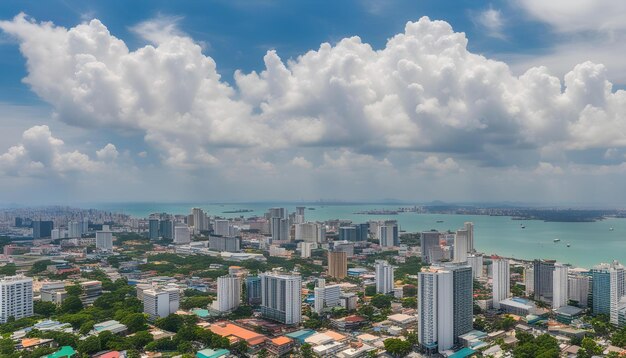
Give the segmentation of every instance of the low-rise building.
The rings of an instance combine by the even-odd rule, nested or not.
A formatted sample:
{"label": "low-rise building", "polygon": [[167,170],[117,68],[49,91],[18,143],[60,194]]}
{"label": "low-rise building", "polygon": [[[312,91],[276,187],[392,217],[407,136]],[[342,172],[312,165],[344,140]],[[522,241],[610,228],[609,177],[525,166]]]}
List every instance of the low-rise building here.
{"label": "low-rise building", "polygon": [[269,352],[275,356],[279,357],[284,355],[288,353],[293,349],[294,343],[293,339],[285,336],[282,336],[266,341],[266,348]]}

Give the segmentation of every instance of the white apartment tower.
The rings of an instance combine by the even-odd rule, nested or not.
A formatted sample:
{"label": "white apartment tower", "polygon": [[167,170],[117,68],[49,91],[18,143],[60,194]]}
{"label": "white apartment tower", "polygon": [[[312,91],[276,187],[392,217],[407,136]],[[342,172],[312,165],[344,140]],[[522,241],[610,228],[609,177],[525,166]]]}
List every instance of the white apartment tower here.
{"label": "white apartment tower", "polygon": [[492,270],[493,274],[492,287],[493,307],[496,309],[500,309],[500,302],[510,297],[510,265],[508,259],[496,258],[492,260]]}
{"label": "white apartment tower", "polygon": [[241,287],[242,283],[239,277],[232,275],[227,275],[218,277],[217,284],[217,299],[213,305],[214,309],[220,312],[229,312],[237,308],[241,301]]}
{"label": "white apartment tower", "polygon": [[468,241],[468,232],[464,229],[460,230],[457,230],[454,240],[454,249],[453,254],[454,262],[459,263],[463,263],[467,262],[469,248]]}
{"label": "white apartment tower", "polygon": [[162,318],[174,313],[179,309],[180,297],[179,288],[169,287],[168,288],[143,290],[142,297],[144,308],[144,313],[149,315],[150,319],[154,320],[158,318]]}
{"label": "white apartment tower", "polygon": [[96,249],[98,249],[102,251],[106,251],[110,252],[113,251],[113,239],[112,232],[108,231],[99,231],[97,232],[96,233]]}
{"label": "white apartment tower", "polygon": [[376,292],[385,294],[393,292],[394,286],[394,268],[387,261],[383,260],[376,260],[375,265],[376,288]]}
{"label": "white apartment tower", "polygon": [[567,305],[568,299],[568,267],[562,264],[557,263],[553,272],[553,298],[552,307],[556,309]]}
{"label": "white apartment tower", "polygon": [[190,233],[189,227],[185,225],[181,225],[179,226],[175,226],[174,229],[174,238],[173,243],[179,245],[183,244],[187,244],[191,242]]}
{"label": "white apartment tower", "polygon": [[484,264],[482,255],[475,254],[472,254],[468,255],[468,264],[472,267],[472,271],[473,277],[477,279],[483,277],[483,264]]}
{"label": "white apartment tower", "polygon": [[298,325],[301,321],[301,276],[274,272],[267,272],[259,275],[261,282],[261,312],[263,317],[290,325]]}
{"label": "white apartment tower", "polygon": [[17,319],[28,317],[33,315],[33,279],[22,275],[17,275],[15,276],[7,276],[0,279],[0,323],[6,323],[10,317]]}
{"label": "white apartment tower", "polygon": [[468,251],[469,253],[473,253],[475,252],[474,241],[474,223],[472,222],[465,222],[464,225],[466,232],[467,230],[468,244]]}

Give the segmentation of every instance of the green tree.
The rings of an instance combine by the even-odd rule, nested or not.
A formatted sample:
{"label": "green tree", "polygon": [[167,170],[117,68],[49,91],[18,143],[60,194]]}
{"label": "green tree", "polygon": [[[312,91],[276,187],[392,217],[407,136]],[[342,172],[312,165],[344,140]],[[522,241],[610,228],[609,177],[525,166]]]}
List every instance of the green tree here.
{"label": "green tree", "polygon": [[170,332],[178,332],[181,327],[183,326],[184,322],[182,316],[175,314],[171,314],[166,317],[162,318],[156,320],[155,325],[157,327]]}
{"label": "green tree", "polygon": [[154,340],[152,334],[147,331],[138,331],[133,335],[128,337],[127,339],[131,346],[138,350],[142,348]]}
{"label": "green tree", "polygon": [[407,297],[402,300],[402,307],[407,308],[416,308],[417,306],[417,299],[414,297]]}
{"label": "green tree", "polygon": [[611,343],[616,346],[622,348],[626,347],[626,327],[624,327],[614,333],[611,337]]}
{"label": "green tree", "polygon": [[133,313],[124,317],[120,322],[128,327],[128,331],[131,333],[144,330],[147,328],[147,319],[144,313]]}
{"label": "green tree", "polygon": [[83,307],[83,305],[80,299],[76,296],[72,295],[73,296],[68,296],[62,303],[60,307],[60,311],[64,313],[78,313]]}
{"label": "green tree", "polygon": [[603,349],[597,344],[593,338],[589,337],[584,337],[581,344],[581,348],[577,354],[577,358],[590,358],[594,356],[602,354]]}
{"label": "green tree", "polygon": [[371,300],[371,304],[375,307],[379,308],[379,309],[392,307],[391,306],[392,299],[390,296],[382,294],[376,294]]}
{"label": "green tree", "polygon": [[39,301],[34,301],[33,304],[34,313],[45,317],[48,318],[56,313],[57,307],[54,303],[50,302],[43,301],[37,300]]}
{"label": "green tree", "polygon": [[83,292],[83,291],[82,287],[78,284],[75,284],[71,286],[67,286],[65,289],[69,297],[70,296],[76,296],[76,297],[80,296]]}
{"label": "green tree", "polygon": [[239,357],[246,357],[249,349],[249,346],[246,340],[240,340],[232,345],[231,346],[231,351],[236,355]]}
{"label": "green tree", "polygon": [[267,349],[263,348],[257,352],[256,358],[268,358],[268,353]]}
{"label": "green tree", "polygon": [[90,332],[93,328],[96,322],[92,320],[91,320],[84,323],[80,326],[79,332],[81,335],[85,335]]}
{"label": "green tree", "polygon": [[384,341],[384,346],[386,351],[390,354],[395,357],[403,357],[409,354],[412,350],[411,343],[407,341],[395,338],[389,338]]}
{"label": "green tree", "polygon": [[311,344],[305,343],[300,347],[300,354],[301,358],[312,358],[315,356],[314,355]]}
{"label": "green tree", "polygon": [[372,285],[365,287],[365,295],[368,296],[372,296],[376,295],[376,287]]}
{"label": "green tree", "polygon": [[98,352],[102,350],[101,342],[99,337],[97,336],[89,336],[84,340],[80,341],[77,348],[79,352],[84,353],[90,354]]}
{"label": "green tree", "polygon": [[6,339],[0,339],[0,354],[5,355],[9,355],[15,352],[15,344],[12,339],[8,338]]}

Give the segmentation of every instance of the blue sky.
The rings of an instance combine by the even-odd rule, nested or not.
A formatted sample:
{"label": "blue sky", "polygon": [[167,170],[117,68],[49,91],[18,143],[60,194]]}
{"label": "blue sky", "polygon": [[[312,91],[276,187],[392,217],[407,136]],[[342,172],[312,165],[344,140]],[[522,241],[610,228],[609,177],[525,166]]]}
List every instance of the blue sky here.
{"label": "blue sky", "polygon": [[272,1],[217,0],[213,1],[45,1],[2,1],[0,5],[0,183],[4,188],[0,203],[18,201],[41,203],[150,200],[282,200],[330,198],[349,200],[382,199],[472,201],[519,200],[578,203],[626,203],[626,195],[614,196],[626,166],[626,95],[622,90],[626,82],[626,6],[620,1],[565,0],[439,1]]}

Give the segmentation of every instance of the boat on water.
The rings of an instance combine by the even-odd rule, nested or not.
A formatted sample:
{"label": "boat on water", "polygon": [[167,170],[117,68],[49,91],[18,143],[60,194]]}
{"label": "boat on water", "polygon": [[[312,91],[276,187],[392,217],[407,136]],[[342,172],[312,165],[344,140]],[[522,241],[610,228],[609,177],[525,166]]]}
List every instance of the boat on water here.
{"label": "boat on water", "polygon": [[521,225],[521,229],[525,229],[527,227],[525,225]]}
{"label": "boat on water", "polygon": [[570,247],[572,245],[568,243],[567,246],[568,247]]}
{"label": "boat on water", "polygon": [[435,222],[439,223],[443,223],[445,221],[441,220],[438,220]]}
{"label": "boat on water", "polygon": [[557,243],[561,241],[559,238],[555,238],[553,241],[555,242],[553,243]]}
{"label": "boat on water", "polygon": [[610,226],[609,231],[614,231],[614,229],[615,228],[611,227]]}

